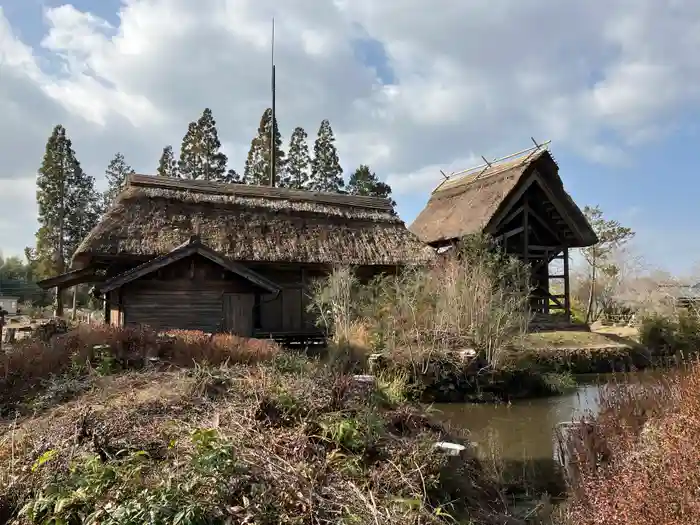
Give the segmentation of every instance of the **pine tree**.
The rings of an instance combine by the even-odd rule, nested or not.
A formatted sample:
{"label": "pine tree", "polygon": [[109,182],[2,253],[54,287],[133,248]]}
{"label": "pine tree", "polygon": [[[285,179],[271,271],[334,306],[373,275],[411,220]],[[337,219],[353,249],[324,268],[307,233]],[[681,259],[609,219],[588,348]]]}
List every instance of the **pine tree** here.
{"label": "pine tree", "polygon": [[348,181],[347,190],[349,194],[355,195],[381,197],[382,198],[391,199],[392,206],[395,206],[395,202],[391,198],[392,188],[386,183],[379,180],[375,173],[370,170],[369,166],[365,165],[360,165],[353,173]]}
{"label": "pine tree", "polygon": [[280,186],[296,189],[307,189],[309,185],[310,175],[310,158],[309,149],[307,141],[307,134],[304,129],[300,127],[296,127],[291,135],[285,173],[280,182]]}
{"label": "pine tree", "polygon": [[[99,196],[94,187],[94,179],[83,172],[72,148],[72,144],[63,126],[57,125],[48,139],[43,160],[37,176],[37,196],[39,228],[36,235],[36,260],[37,272],[40,277],[47,277],[62,273],[67,269],[70,258],[81,241],[96,224],[101,212]],[[62,298],[59,294],[57,298],[57,314],[62,315],[63,307]]]}
{"label": "pine tree", "polygon": [[[270,185],[270,179],[271,145],[272,112],[270,108],[267,108],[262,115],[257,135],[253,138],[246,162],[244,172],[244,182],[247,184],[264,185]],[[285,154],[282,148],[282,139],[279,130],[276,118],[275,117],[274,129],[275,173],[275,186],[280,182],[280,174],[284,173],[285,165]]]}
{"label": "pine tree", "polygon": [[342,177],[343,172],[339,162],[337,150],[334,143],[335,141],[334,135],[328,120],[324,119],[321,124],[318,133],[314,146],[314,157],[311,163],[312,174],[309,186],[313,191],[330,192],[340,192],[344,186],[344,181]]}
{"label": "pine tree", "polygon": [[192,179],[199,179],[215,181],[223,181],[226,177],[227,156],[220,151],[221,145],[212,112],[209,108],[205,108],[200,118],[196,121],[189,124],[187,132],[183,139],[180,151],[180,160],[178,164],[178,170],[181,178]]}
{"label": "pine tree", "polygon": [[174,177],[178,177],[177,168],[177,163],[174,156],[173,150],[171,145],[167,145],[163,150],[158,164],[157,173],[159,176]]}
{"label": "pine tree", "polygon": [[105,210],[111,205],[116,197],[123,188],[128,175],[136,172],[126,163],[124,155],[118,152],[110,162],[105,172],[108,188],[103,195],[103,205]]}

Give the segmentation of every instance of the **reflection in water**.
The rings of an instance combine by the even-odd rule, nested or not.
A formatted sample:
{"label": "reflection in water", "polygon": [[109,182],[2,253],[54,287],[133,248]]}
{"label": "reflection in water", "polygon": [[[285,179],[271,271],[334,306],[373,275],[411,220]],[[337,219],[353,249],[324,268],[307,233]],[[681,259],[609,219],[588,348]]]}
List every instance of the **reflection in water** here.
{"label": "reflection in water", "polygon": [[[472,438],[482,450],[488,449],[497,453],[504,460],[541,459],[551,459],[553,455],[553,434],[555,426],[560,422],[571,421],[589,412],[596,412],[598,407],[599,385],[622,378],[609,375],[589,377],[584,380],[579,379],[580,385],[574,393],[557,397],[519,401],[512,404],[437,404],[432,407],[438,411],[435,415],[456,427],[465,428],[470,431]],[[624,381],[642,380],[654,374],[642,373],[624,375]]]}

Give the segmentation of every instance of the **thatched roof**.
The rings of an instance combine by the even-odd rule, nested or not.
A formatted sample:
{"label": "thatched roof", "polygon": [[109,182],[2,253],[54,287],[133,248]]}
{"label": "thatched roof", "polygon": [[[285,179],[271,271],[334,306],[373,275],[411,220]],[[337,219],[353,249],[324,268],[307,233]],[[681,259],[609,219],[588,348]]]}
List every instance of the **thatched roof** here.
{"label": "thatched roof", "polygon": [[557,199],[576,238],[570,247],[587,246],[597,243],[597,238],[582,212],[564,189],[562,181],[558,173],[558,166],[548,150],[542,149],[504,162],[495,163],[490,166],[464,176],[446,181],[434,190],[425,208],[419,215],[409,229],[425,243],[435,244],[460,238],[473,233],[488,232],[495,226],[493,219],[502,208],[507,205],[510,196],[536,171]]}
{"label": "thatched roof", "polygon": [[196,233],[207,246],[233,261],[260,262],[283,262],[366,265],[399,265],[425,262],[434,256],[433,251],[411,234],[394,212],[390,202],[385,199],[264,187],[176,179],[152,176],[133,175],[128,178],[126,186],[101,221],[80,244],[74,257],[74,267],[84,267],[95,257],[126,255],[130,256],[155,257],[168,253]]}

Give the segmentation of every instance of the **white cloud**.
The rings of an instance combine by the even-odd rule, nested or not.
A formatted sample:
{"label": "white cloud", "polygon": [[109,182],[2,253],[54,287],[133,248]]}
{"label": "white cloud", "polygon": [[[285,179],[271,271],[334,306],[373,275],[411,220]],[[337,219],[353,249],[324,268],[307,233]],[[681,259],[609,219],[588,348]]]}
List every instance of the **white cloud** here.
{"label": "white cloud", "polygon": [[[700,4],[693,0],[608,0],[605,10],[593,2],[482,0],[436,4],[427,0],[290,0],[282,3],[269,0],[125,0],[117,17],[83,12],[69,4],[44,10],[44,37],[37,43],[21,42],[0,9],[0,156],[4,160],[0,179],[25,180],[34,175],[53,124],[65,124],[85,169],[99,177],[113,153],[120,150],[140,173],[154,171],[161,148],[170,143],[177,147],[189,121],[211,106],[233,166],[240,169],[261,114],[269,100],[270,18],[276,18],[278,115],[286,141],[293,127],[301,124],[313,139],[321,118],[331,119],[346,171],[366,162],[394,186],[403,199],[415,193],[421,201],[440,179],[439,168],[453,171],[479,163],[478,156],[496,157],[527,146],[530,136],[555,139],[555,143],[600,162],[624,161],[626,149],[667,131],[681,113],[697,106],[700,75]],[[0,215],[4,222],[22,220],[15,229],[0,228],[0,248],[16,252],[32,241],[33,189],[22,182],[22,199],[9,195],[6,180],[0,187]],[[381,67],[360,63],[352,42],[366,34],[383,44],[389,64]],[[395,83],[382,86],[377,71],[391,67]]]}

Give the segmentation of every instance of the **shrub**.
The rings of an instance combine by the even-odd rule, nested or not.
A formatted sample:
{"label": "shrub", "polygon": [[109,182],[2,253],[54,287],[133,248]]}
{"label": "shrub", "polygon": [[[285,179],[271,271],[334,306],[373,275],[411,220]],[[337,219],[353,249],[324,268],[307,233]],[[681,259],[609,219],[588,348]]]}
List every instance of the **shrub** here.
{"label": "shrub", "polygon": [[656,314],[643,318],[640,327],[640,342],[645,346],[658,355],[669,355],[678,351],[686,353],[697,353],[700,349],[700,317],[692,312],[680,311],[673,315],[666,315]]}
{"label": "shrub", "polygon": [[529,273],[522,263],[499,252],[488,239],[481,237],[465,238],[454,254],[443,257],[430,266],[406,269],[397,275],[384,275],[361,285],[349,268],[339,268],[327,279],[318,283],[312,304],[325,326],[334,331],[336,342],[350,341],[354,321],[368,326],[372,335],[369,339],[373,351],[382,350],[405,357],[420,364],[447,350],[474,347],[492,367],[501,363],[507,343],[515,336],[525,332],[529,321]]}
{"label": "shrub", "polygon": [[571,447],[576,466],[570,509],[573,523],[588,525],[603,523],[626,525],[649,525],[661,523],[672,523],[676,525],[695,524],[700,513],[700,505],[697,494],[700,489],[700,451],[697,446],[700,434],[700,366],[695,362],[688,371],[669,372],[652,383],[610,386],[601,391],[602,412],[597,418],[588,421],[574,436]]}

